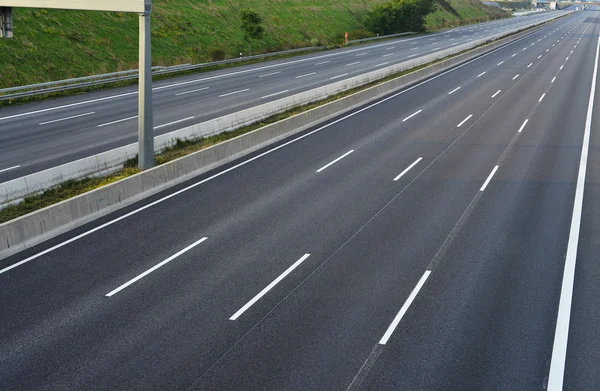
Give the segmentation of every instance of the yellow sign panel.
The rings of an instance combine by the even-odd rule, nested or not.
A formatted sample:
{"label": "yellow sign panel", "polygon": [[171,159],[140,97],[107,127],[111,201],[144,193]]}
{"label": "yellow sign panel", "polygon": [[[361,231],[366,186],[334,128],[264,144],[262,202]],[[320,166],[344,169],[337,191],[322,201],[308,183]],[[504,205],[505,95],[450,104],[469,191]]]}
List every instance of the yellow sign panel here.
{"label": "yellow sign panel", "polygon": [[151,10],[151,0],[0,0],[0,6],[11,7],[41,8],[58,9],[84,10],[103,11],[130,12],[141,13],[149,13]]}

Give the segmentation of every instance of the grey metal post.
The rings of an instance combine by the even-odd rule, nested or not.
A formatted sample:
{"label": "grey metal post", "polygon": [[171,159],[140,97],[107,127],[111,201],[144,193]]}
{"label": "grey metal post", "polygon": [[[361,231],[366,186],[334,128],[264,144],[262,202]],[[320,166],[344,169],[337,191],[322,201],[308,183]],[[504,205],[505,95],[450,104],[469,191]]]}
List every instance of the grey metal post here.
{"label": "grey metal post", "polygon": [[146,0],[146,8],[144,13],[139,15],[139,96],[138,101],[139,105],[138,122],[138,141],[139,145],[138,154],[138,167],[141,169],[147,169],[154,166],[154,145],[153,124],[152,101],[151,43],[150,21],[151,9],[151,0]]}

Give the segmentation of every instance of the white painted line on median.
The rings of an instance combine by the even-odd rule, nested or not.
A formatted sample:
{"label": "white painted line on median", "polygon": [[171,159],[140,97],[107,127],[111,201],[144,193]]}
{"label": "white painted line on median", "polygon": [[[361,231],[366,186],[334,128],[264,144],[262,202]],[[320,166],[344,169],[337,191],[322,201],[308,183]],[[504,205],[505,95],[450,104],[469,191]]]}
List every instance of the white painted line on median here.
{"label": "white painted line on median", "polygon": [[572,216],[561,289],[550,367],[547,391],[561,391],[563,386],[571,310],[575,274],[576,262],[582,212],[589,146],[595,95],[600,47],[600,35],[598,41],[592,81],[585,126],[583,141]]}
{"label": "white painted line on median", "polygon": [[552,83],[554,83],[555,79],[556,81],[556,76],[555,78],[554,76],[551,82]]}
{"label": "white painted line on median", "polygon": [[189,117],[175,121],[165,124],[153,127],[155,128],[153,129],[157,129],[161,128],[175,124],[189,120],[194,119],[194,116],[190,116],[192,117]]}
{"label": "white painted line on median", "polygon": [[499,166],[496,165],[480,189],[480,191],[482,191],[483,192],[495,174],[499,167]]}
{"label": "white painted line on median", "polygon": [[361,63],[361,61],[356,61],[358,62],[354,62],[347,64],[345,65],[347,66],[351,66],[356,65]]}
{"label": "white painted line on median", "polygon": [[322,167],[315,172],[319,173],[322,172],[324,170],[334,164],[341,160],[347,156],[354,152],[354,150],[351,150],[349,151],[343,155],[337,158],[331,162]]}
{"label": "white painted line on median", "polygon": [[316,74],[316,72],[312,72],[310,73],[309,73],[297,76],[294,78],[297,79],[302,78],[314,75]]}
{"label": "white painted line on median", "polygon": [[456,126],[459,127],[460,127],[466,122],[474,115],[471,114],[467,117]]}
{"label": "white painted line on median", "polygon": [[206,87],[198,89],[188,91],[175,94],[175,96],[178,96],[185,95],[201,91],[207,90],[211,87]]}
{"label": "white painted line on median", "polygon": [[241,308],[233,315],[228,319],[234,321],[246,311],[260,299],[289,274],[310,256],[310,254],[305,254],[279,276]]}
{"label": "white painted line on median", "polygon": [[505,62],[503,61],[500,62],[496,65],[499,66],[503,64]]}
{"label": "white painted line on median", "polygon": [[450,95],[459,90],[461,88],[460,86],[456,88],[448,93],[448,95]]}
{"label": "white painted line on median", "polygon": [[[261,153],[203,179],[193,183],[188,186],[167,195],[95,227],[17,262],[0,270],[0,274],[5,273],[15,268],[39,258],[56,250],[64,247],[85,237],[155,206],[180,195],[217,178],[288,146],[321,131],[346,120],[417,88],[465,66],[488,56],[500,50],[501,49],[495,49],[489,52],[430,78],[423,81],[374,103],[362,108],[311,131]],[[524,38],[520,38],[512,43],[513,44]]]}
{"label": "white painted line on median", "polygon": [[400,322],[403,317],[408,310],[414,300],[431,273],[431,270],[426,270],[421,278],[396,316],[392,322],[379,342],[380,345],[385,345],[388,341]]}
{"label": "white painted line on median", "polygon": [[547,94],[543,93],[539,99],[538,102],[541,102],[545,96]]}
{"label": "white painted line on median", "polygon": [[248,89],[244,89],[242,90],[236,91],[220,95],[218,96],[220,97],[224,97],[241,93],[248,91],[250,90]]}
{"label": "white painted line on median", "polygon": [[257,77],[262,78],[274,75],[279,74],[282,72],[280,71],[276,72],[274,72],[266,74],[260,75]]}
{"label": "white painted line on median", "polygon": [[485,74],[487,73],[485,71],[481,73],[482,74],[477,75],[477,79],[478,78],[484,75]]}
{"label": "white painted line on median", "polygon": [[518,131],[518,133],[521,133],[525,127],[528,122],[528,119],[526,119],[521,126]]}
{"label": "white painted line on median", "polygon": [[95,112],[88,112],[90,113],[79,114],[81,115],[76,115],[59,119],[55,120],[48,121],[39,123],[39,125],[44,125],[59,122],[68,120],[78,118],[95,114]]}
{"label": "white painted line on median", "polygon": [[418,114],[422,112],[422,110],[418,110],[418,111],[403,119],[402,122],[405,122]]}
{"label": "white painted line on median", "polygon": [[110,292],[105,295],[106,297],[110,297],[121,291],[144,277],[177,258],[195,247],[208,239],[207,237],[203,237],[203,238],[193,243],[177,253],[163,261],[122,285]]}
{"label": "white painted line on median", "polygon": [[518,74],[511,79],[514,80],[518,78],[519,76],[519,74]]}
{"label": "white painted line on median", "polygon": [[413,168],[416,165],[424,158],[420,157],[415,161],[408,167],[403,171],[396,177],[392,180],[397,181]]}
{"label": "white painted line on median", "polygon": [[285,91],[281,91],[276,93],[270,94],[266,96],[261,97],[261,99],[265,99],[275,96],[283,94],[289,92],[289,90],[283,90]]}
{"label": "white painted line on median", "polygon": [[16,169],[22,167],[19,165],[17,165],[15,166],[3,169],[0,169],[0,173],[5,172],[7,171]]}
{"label": "white painted line on median", "polygon": [[320,65],[326,64],[332,62],[330,61],[321,61],[323,62],[319,62],[314,64],[315,66]]}
{"label": "white painted line on median", "polygon": [[385,63],[381,63],[374,66],[377,67],[383,66],[389,64],[389,62],[383,62]]}
{"label": "white painted line on median", "polygon": [[502,90],[499,90],[491,96],[491,98],[495,98],[501,91]]}
{"label": "white painted line on median", "polygon": [[118,123],[123,122],[134,119],[138,118],[137,114],[136,116],[134,116],[118,120],[113,121],[111,122],[98,125],[96,126],[99,127],[104,127],[110,125],[112,125]]}
{"label": "white painted line on median", "polygon": [[344,73],[346,74],[343,74],[336,76],[330,78],[330,80],[331,80],[343,77],[348,75],[348,73]]}

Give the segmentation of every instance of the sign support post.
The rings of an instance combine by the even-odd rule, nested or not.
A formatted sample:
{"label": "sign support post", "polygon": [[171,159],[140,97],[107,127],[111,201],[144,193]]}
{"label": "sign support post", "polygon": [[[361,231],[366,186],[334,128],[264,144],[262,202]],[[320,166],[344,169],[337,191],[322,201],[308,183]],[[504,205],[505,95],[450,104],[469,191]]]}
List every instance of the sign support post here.
{"label": "sign support post", "polygon": [[138,153],[138,167],[143,170],[154,166],[154,143],[153,124],[152,101],[151,37],[150,24],[151,4],[150,0],[146,0],[146,8],[144,13],[139,14],[139,79],[138,118],[138,140],[139,144]]}

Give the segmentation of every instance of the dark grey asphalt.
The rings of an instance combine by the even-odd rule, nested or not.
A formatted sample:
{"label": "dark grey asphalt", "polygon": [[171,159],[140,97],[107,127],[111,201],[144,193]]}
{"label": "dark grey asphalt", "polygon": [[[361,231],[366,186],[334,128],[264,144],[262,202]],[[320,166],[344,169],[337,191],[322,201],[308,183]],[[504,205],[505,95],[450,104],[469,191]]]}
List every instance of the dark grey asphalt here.
{"label": "dark grey asphalt", "polygon": [[[421,85],[340,118],[225,167],[230,168],[256,157],[251,161],[195,187],[188,187],[224,170],[215,171],[1,262],[0,270],[185,188],[181,193],[0,274],[0,390],[64,389],[217,390],[346,390],[353,382],[357,389],[544,389],[548,370],[592,72],[599,32],[600,12],[586,11],[561,19],[557,23]],[[592,157],[589,167],[565,385],[570,389],[598,389],[598,374],[597,284],[596,193],[600,162]],[[423,274],[429,268],[431,275],[385,346],[377,344]],[[311,255],[234,321],[228,319],[305,254]],[[204,237],[208,239],[108,298],[107,294]],[[501,166],[483,192],[479,190],[495,165]],[[598,143],[598,125],[593,128],[591,156]],[[392,180],[420,157],[420,161],[397,181]],[[530,119],[522,134],[516,133],[525,119]],[[349,152],[343,159],[319,170]]]}
{"label": "dark grey asphalt", "polygon": [[[542,13],[533,15],[469,26],[423,36],[377,43],[219,71],[180,77],[154,83],[154,126],[168,125],[155,130],[156,134],[166,133],[180,128],[331,83],[331,78],[346,74],[335,81],[372,71],[383,63],[393,64],[417,57],[529,23],[533,20],[545,20],[555,13]],[[15,178],[135,142],[137,138],[137,110],[137,85],[125,88],[112,89],[13,107],[0,107],[0,182]],[[122,122],[112,122],[130,118]]]}

